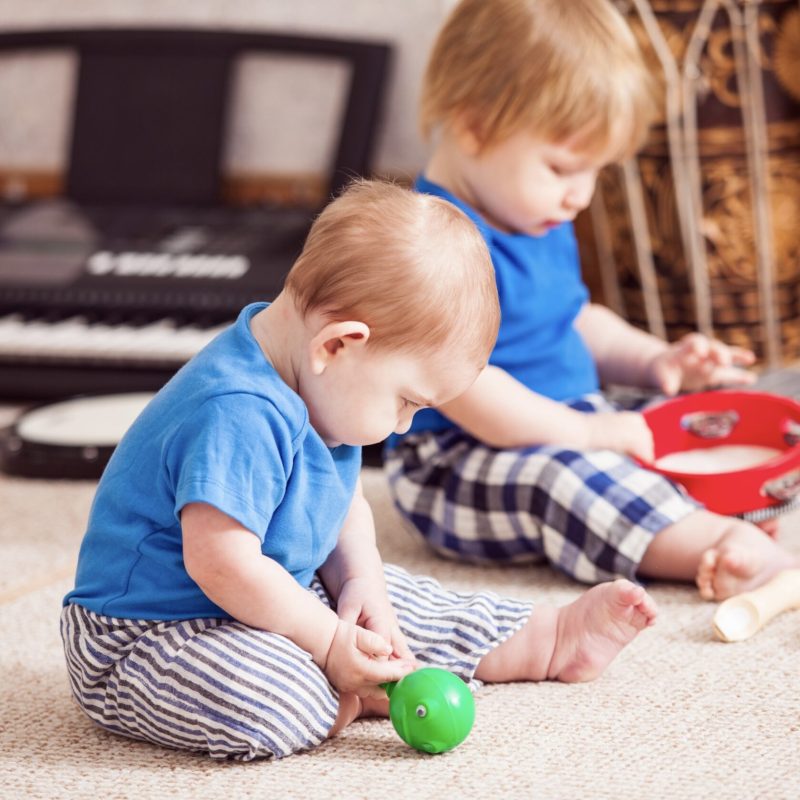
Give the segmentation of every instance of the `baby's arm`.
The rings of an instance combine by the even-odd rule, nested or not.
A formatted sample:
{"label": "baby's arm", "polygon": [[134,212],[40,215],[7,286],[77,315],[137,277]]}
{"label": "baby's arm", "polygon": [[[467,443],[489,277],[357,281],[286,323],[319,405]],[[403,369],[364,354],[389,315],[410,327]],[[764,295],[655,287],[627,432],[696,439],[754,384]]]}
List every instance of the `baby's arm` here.
{"label": "baby's arm", "polygon": [[727,345],[698,333],[689,334],[678,341],[670,344],[627,323],[608,308],[592,303],[584,307],[575,324],[591,351],[603,382],[654,388],[670,396],[681,390],[694,391],[714,386],[752,383],[756,376],[742,368],[754,364],[755,356],[750,350]]}
{"label": "baby's arm", "polygon": [[576,320],[575,325],[591,352],[603,384],[617,384],[629,386],[653,386],[650,366],[653,360],[668,350],[668,344],[661,339],[632,326],[608,308],[595,304],[586,304]]}
{"label": "baby's arm", "polygon": [[640,414],[627,412],[611,413],[584,413],[533,392],[502,369],[490,365],[481,374],[468,391],[439,409],[462,428],[489,446],[503,449],[545,444],[551,444],[579,449],[609,449],[627,453],[646,461],[652,460],[653,452],[652,433]]}
{"label": "baby's arm", "polygon": [[394,656],[413,660],[413,656],[401,631],[387,593],[382,560],[377,548],[374,523],[371,508],[364,497],[361,484],[359,479],[350,510],[343,526],[336,546],[324,564],[319,570],[319,574],[329,593],[336,603],[338,616],[346,621],[354,623],[376,632],[392,644]]}
{"label": "baby's arm", "polygon": [[280,564],[262,554],[258,538],[230,517],[208,504],[190,503],[181,512],[184,563],[188,573],[208,597],[234,618],[252,627],[280,634],[290,639],[307,652],[339,690],[368,695],[376,692],[378,683],[398,680],[408,672],[408,665],[401,661],[376,660],[392,651],[390,644],[377,634],[340,619],[313,594],[299,584]]}

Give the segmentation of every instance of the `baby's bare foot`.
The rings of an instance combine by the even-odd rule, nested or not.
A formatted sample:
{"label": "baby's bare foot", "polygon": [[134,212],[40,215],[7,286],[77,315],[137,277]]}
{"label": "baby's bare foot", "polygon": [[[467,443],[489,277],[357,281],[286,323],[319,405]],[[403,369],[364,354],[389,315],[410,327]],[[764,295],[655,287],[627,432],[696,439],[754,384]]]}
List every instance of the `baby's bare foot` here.
{"label": "baby's bare foot", "polygon": [[655,603],[643,588],[623,579],[592,587],[573,603],[559,610],[557,638],[547,677],[566,682],[590,681],[600,675],[621,650],[642,630],[654,623],[656,615]]}
{"label": "baby's bare foot", "polygon": [[759,523],[755,523],[757,527],[766,533],[771,538],[776,540],[779,538],[780,528],[780,520],[776,518],[766,520]]}
{"label": "baby's bare foot", "polygon": [[799,559],[782,548],[775,540],[761,530],[745,523],[736,523],[719,540],[716,544],[702,555],[698,569],[696,580],[701,596],[708,600],[723,600],[731,596],[748,591],[763,584],[781,570],[798,566]]}
{"label": "baby's bare foot", "polygon": [[389,701],[388,696],[383,698],[374,698],[366,697],[360,698],[361,704],[361,710],[357,718],[389,717]]}
{"label": "baby's bare foot", "polygon": [[389,717],[389,703],[388,698],[378,698],[360,697],[353,693],[342,692],[339,696],[339,710],[333,726],[327,736],[332,737],[357,719],[375,717]]}

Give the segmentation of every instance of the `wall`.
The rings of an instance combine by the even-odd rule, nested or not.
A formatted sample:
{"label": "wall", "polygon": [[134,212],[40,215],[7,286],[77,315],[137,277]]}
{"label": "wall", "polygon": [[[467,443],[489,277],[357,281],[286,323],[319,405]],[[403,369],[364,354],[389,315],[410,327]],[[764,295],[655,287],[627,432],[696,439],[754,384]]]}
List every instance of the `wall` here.
{"label": "wall", "polygon": [[[25,0],[0,0],[0,30],[38,29],[44,27],[169,26],[301,32],[315,35],[386,40],[394,45],[395,51],[383,121],[376,148],[376,169],[385,173],[413,174],[421,166],[426,151],[417,134],[416,111],[419,84],[432,40],[453,0]],[[336,97],[345,74],[323,63],[294,68],[275,59],[249,57],[242,62],[236,82],[232,128],[225,157],[226,171],[250,174],[312,173],[321,169],[332,147],[332,139],[319,133],[330,129],[336,110]],[[0,66],[0,106],[3,110],[0,128],[0,170],[38,170],[57,172],[63,168],[67,149],[68,119],[74,76],[74,58],[66,53],[44,57],[18,56]],[[277,129],[272,121],[291,108],[296,115]]]}

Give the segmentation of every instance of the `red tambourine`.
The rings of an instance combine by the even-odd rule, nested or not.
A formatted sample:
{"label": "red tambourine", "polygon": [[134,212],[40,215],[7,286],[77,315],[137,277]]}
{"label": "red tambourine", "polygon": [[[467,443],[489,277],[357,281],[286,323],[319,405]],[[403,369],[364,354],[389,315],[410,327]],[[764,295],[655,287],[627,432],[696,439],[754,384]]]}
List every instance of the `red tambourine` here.
{"label": "red tambourine", "polygon": [[725,515],[740,516],[757,522],[768,519],[794,506],[800,498],[800,403],[790,398],[760,392],[722,390],[687,395],[668,400],[644,410],[643,414],[654,435],[656,460],[673,453],[717,448],[723,445],[772,448],[779,453],[753,466],[728,471],[700,472],[679,471],[647,465],[652,469],[683,485],[689,494],[706,505],[709,510]]}

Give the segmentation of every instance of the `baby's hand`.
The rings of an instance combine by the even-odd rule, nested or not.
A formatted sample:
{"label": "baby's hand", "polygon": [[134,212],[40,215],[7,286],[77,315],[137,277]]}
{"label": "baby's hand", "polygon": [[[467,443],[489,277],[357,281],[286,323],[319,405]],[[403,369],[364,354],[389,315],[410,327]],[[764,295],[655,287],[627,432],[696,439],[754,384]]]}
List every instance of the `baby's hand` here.
{"label": "baby's hand", "polygon": [[588,446],[593,449],[606,449],[624,453],[646,463],[652,462],[654,457],[654,444],[652,432],[641,414],[634,412],[612,412],[585,414],[589,429]]}
{"label": "baby's hand", "polygon": [[378,581],[363,577],[350,578],[342,585],[337,602],[337,615],[343,620],[354,623],[378,634],[392,645],[392,656],[413,662],[414,657],[401,630],[386,590],[382,572]]}
{"label": "baby's hand", "polygon": [[388,659],[393,646],[378,634],[339,618],[336,631],[330,646],[323,670],[330,681],[340,692],[354,693],[362,697],[385,698],[386,694],[379,684],[399,680],[415,668],[414,662],[404,659]]}
{"label": "baby's hand", "polygon": [[728,385],[744,385],[752,383],[756,378],[753,374],[741,368],[752,365],[756,358],[750,350],[731,346],[697,333],[692,333],[675,342],[651,361],[649,371],[653,383],[666,395],[673,395],[682,389],[686,391],[695,391],[715,386]]}

